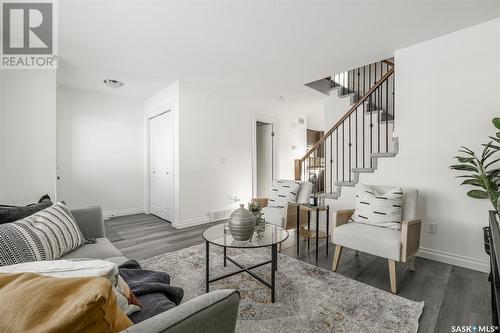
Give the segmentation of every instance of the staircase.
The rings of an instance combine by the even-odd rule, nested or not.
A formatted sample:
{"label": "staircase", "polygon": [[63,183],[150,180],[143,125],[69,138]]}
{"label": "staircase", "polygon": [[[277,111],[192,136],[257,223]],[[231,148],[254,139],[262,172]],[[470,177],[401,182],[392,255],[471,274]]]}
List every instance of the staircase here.
{"label": "staircase", "polygon": [[394,63],[390,60],[384,60],[358,68],[352,69],[305,85],[327,95],[337,94],[338,98],[350,98],[350,108],[301,159],[295,160],[295,180],[308,180],[313,183],[314,195],[321,198],[339,199],[343,186],[353,187],[359,180],[360,174],[367,173],[374,173],[378,166],[378,159],[393,157],[398,153],[398,139],[393,136],[395,116],[394,99]]}

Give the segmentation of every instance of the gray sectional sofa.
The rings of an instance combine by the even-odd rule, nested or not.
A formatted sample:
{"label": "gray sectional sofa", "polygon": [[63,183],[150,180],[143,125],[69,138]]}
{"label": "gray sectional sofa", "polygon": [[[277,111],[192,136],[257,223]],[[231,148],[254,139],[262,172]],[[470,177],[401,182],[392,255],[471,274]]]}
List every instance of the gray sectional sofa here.
{"label": "gray sectional sofa", "polygon": [[[234,332],[237,321],[240,296],[236,290],[218,290],[197,297],[183,303],[172,309],[133,326],[123,332],[132,333],[155,333],[166,332],[170,333],[193,332],[215,332],[219,333]],[[87,258],[110,260],[118,265],[128,260],[105,236],[105,230],[101,207],[90,207],[88,208],[71,210],[83,234],[86,239],[95,238],[97,243],[84,245],[60,259]]]}

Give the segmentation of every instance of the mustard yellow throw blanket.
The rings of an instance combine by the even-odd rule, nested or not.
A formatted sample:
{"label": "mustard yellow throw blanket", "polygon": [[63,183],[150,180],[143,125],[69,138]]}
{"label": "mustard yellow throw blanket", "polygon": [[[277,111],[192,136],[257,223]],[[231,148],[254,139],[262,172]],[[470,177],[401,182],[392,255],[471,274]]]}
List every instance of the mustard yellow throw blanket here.
{"label": "mustard yellow throw blanket", "polygon": [[132,322],[118,307],[115,294],[110,281],[102,277],[59,278],[30,273],[19,273],[15,274],[0,274],[0,333],[37,333],[42,332],[50,333],[91,332],[95,333],[106,332],[112,333],[121,331],[132,326]]}

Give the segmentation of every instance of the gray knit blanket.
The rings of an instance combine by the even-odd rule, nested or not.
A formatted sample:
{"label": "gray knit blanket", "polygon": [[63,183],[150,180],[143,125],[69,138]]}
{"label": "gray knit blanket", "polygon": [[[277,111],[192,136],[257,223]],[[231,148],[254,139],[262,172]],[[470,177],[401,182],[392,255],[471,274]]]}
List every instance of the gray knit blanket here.
{"label": "gray knit blanket", "polygon": [[141,310],[133,313],[129,317],[134,324],[136,324],[175,307],[181,303],[184,293],[183,288],[175,287],[170,285],[170,277],[167,273],[143,270],[138,262],[134,260],[130,260],[119,266],[119,274],[124,279],[141,304]]}

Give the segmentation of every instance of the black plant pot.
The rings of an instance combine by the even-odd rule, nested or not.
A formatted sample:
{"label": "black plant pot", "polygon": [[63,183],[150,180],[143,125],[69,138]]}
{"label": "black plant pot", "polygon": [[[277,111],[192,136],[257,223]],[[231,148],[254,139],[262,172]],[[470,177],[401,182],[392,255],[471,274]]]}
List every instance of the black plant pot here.
{"label": "black plant pot", "polygon": [[490,227],[483,227],[483,231],[484,243],[485,252],[489,255],[490,255]]}

